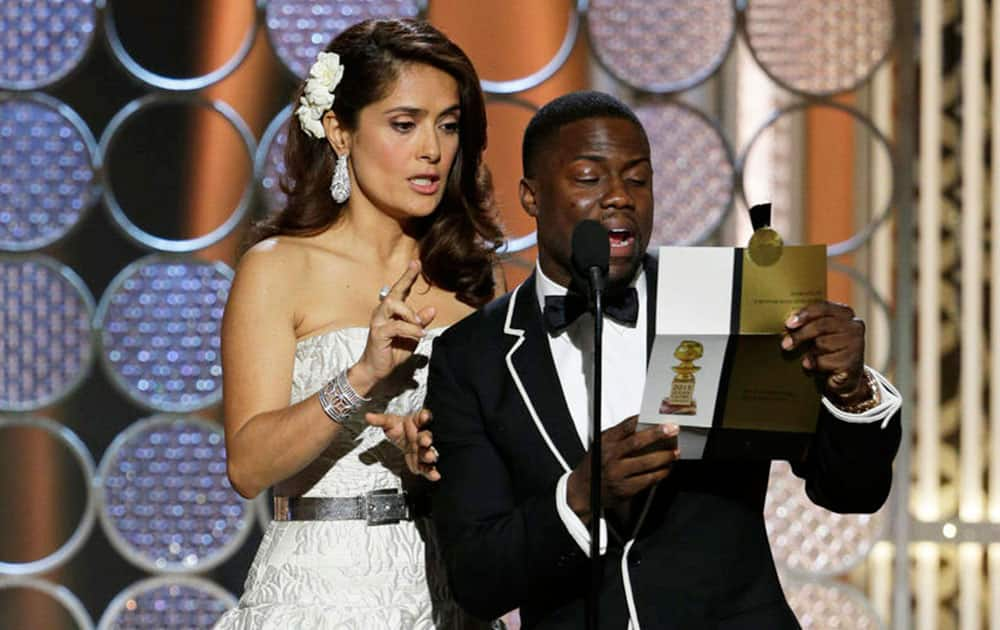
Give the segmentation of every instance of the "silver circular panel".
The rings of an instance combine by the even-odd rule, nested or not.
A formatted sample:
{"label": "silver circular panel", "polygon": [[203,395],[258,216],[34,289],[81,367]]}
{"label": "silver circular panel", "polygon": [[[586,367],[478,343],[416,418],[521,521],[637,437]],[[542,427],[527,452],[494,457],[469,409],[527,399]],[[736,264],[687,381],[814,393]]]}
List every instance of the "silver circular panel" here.
{"label": "silver circular panel", "polygon": [[0,97],[0,251],[27,251],[47,246],[67,235],[99,198],[96,142],[83,120],[68,106],[48,96],[37,94],[17,97]]}
{"label": "silver circular panel", "polygon": [[263,195],[265,210],[267,214],[277,213],[286,206],[287,197],[280,187],[281,179],[287,175],[284,162],[284,155],[287,138],[288,123],[292,111],[291,106],[287,106],[279,112],[269,124],[258,147],[255,162],[255,177]]}
{"label": "silver circular panel", "polygon": [[415,18],[422,14],[426,6],[426,0],[268,0],[265,9],[265,24],[273,49],[286,67],[293,75],[304,79],[320,51],[324,50],[331,40],[347,28],[366,19]]}
{"label": "silver circular panel", "polygon": [[64,78],[81,63],[94,38],[97,16],[96,0],[5,0],[0,6],[0,90],[33,90],[50,85]]}
{"label": "silver circular panel", "polygon": [[580,13],[586,8],[587,0],[576,0],[575,5],[573,0],[569,0],[570,8],[566,31],[560,47],[552,58],[541,68],[524,77],[507,80],[489,80],[481,78],[480,83],[484,92],[496,94],[511,94],[527,90],[536,87],[554,75],[568,60],[576,44],[580,28]]}
{"label": "silver circular panel", "polygon": [[650,246],[696,244],[710,236],[731,208],[735,189],[735,169],[732,151],[719,129],[699,111],[672,101],[651,101],[637,106],[634,111],[644,126],[650,142],[654,175],[655,214]]}
{"label": "silver circular panel", "polygon": [[893,42],[894,18],[891,0],[752,0],[745,10],[744,29],[749,48],[763,70],[783,87],[802,94],[822,96],[852,90],[866,81],[888,55]]}
{"label": "silver circular panel", "polygon": [[127,628],[131,630],[154,630],[179,628],[211,628],[225,611],[236,606],[236,598],[220,586],[204,578],[193,576],[159,576],[145,579],[130,585],[114,598],[102,615],[98,626],[99,630],[115,630]]}
{"label": "silver circular panel", "polygon": [[0,577],[0,590],[7,590],[26,589],[38,591],[56,601],[72,618],[79,630],[90,630],[94,629],[94,623],[82,602],[66,587],[52,583],[43,579],[28,577]]}
{"label": "silver circular panel", "polygon": [[[896,164],[890,142],[866,116],[852,108],[831,102],[819,104],[806,102],[797,104],[778,110],[754,133],[738,161],[737,174],[744,203],[750,207],[749,198],[757,203],[774,198],[789,181],[803,180],[801,170],[807,161],[804,157],[773,152],[779,144],[789,145],[789,142],[777,143],[780,136],[786,137],[803,131],[805,123],[798,119],[807,115],[810,110],[825,110],[850,117],[854,124],[854,143],[865,147],[868,165],[856,166],[855,183],[861,175],[856,174],[860,170],[867,174],[876,160],[884,165],[887,172],[896,173]],[[865,243],[884,220],[889,217],[897,193],[894,175],[891,188],[884,198],[862,203],[869,205],[872,219],[848,238],[828,245],[828,256],[833,257],[853,251]],[[771,180],[766,182],[747,180],[747,174],[755,170],[753,162],[760,159],[766,167],[771,174]],[[805,216],[804,208],[793,208],[791,213]],[[797,195],[789,200],[794,205],[803,195]],[[863,187],[855,185],[855,194]],[[781,233],[783,228],[779,225],[775,227]],[[854,155],[861,153],[855,148]]]}
{"label": "silver circular panel", "polygon": [[116,386],[133,401],[150,409],[171,412],[186,412],[204,408],[219,402],[222,396],[221,339],[221,321],[233,276],[232,269],[221,263],[209,263],[193,259],[153,255],[132,263],[112,281],[98,305],[95,327],[100,331],[102,364]]}
{"label": "silver circular panel", "polygon": [[[175,95],[151,95],[134,100],[124,107],[113,117],[100,139],[100,148],[104,169],[103,198],[113,220],[125,236],[141,247],[163,252],[182,253],[199,250],[214,244],[226,237],[240,224],[247,211],[253,196],[254,184],[252,175],[255,150],[254,136],[240,116],[228,105],[221,101],[205,101],[193,96]],[[148,232],[135,223],[120,203],[112,186],[112,157],[121,140],[125,130],[147,116],[155,122],[155,116],[149,116],[151,111],[162,107],[178,107],[201,108],[220,116],[237,134],[245,151],[247,178],[241,197],[229,217],[220,225],[204,235],[185,239],[175,239],[165,238]],[[179,166],[177,171],[184,172]],[[142,210],[133,210],[136,214]]]}
{"label": "silver circular panel", "polygon": [[[102,0],[107,3],[104,15],[104,25],[110,49],[117,62],[131,75],[150,86],[169,91],[193,91],[202,89],[219,81],[231,74],[245,60],[253,46],[256,36],[258,14],[254,0],[244,0],[251,8],[253,18],[236,52],[220,66],[202,75],[191,77],[171,77],[153,71],[141,65],[128,50],[121,38],[114,16],[114,0]],[[147,21],[146,25],[155,28],[155,21]]]}
{"label": "silver circular panel", "polygon": [[865,559],[874,544],[878,541],[885,526],[885,510],[870,514],[837,514],[816,506],[806,495],[804,481],[795,476],[787,462],[772,462],[764,509],[765,521],[773,555],[778,565],[792,574],[814,576],[830,576],[843,574]]}
{"label": "silver circular panel", "polygon": [[736,26],[736,12],[731,0],[590,0],[587,18],[590,40],[599,61],[618,79],[640,90],[657,93],[677,92],[691,87],[703,81],[713,74],[725,58],[733,42]]}
{"label": "silver circular panel", "polygon": [[826,630],[840,628],[854,630],[881,630],[883,626],[877,613],[869,601],[856,589],[845,584],[837,582],[802,582],[788,580],[783,582],[783,586],[787,600],[803,630]]}
{"label": "silver circular panel", "polygon": [[70,268],[50,258],[37,255],[15,256],[0,256],[0,383],[0,411],[30,411],[56,403],[74,391],[90,371],[94,353],[94,337],[91,325],[94,309],[94,300],[84,283]]}
{"label": "silver circular panel", "polygon": [[185,573],[206,571],[225,561],[235,553],[251,531],[253,515],[252,505],[233,491],[227,478],[224,436],[220,426],[195,417],[154,416],[135,423],[116,437],[102,459],[95,482],[99,499],[101,523],[113,546],[130,562],[148,571],[162,573]]}
{"label": "silver circular panel", "polygon": [[[96,512],[96,500],[92,488],[95,472],[94,461],[89,451],[80,438],[70,429],[49,419],[19,415],[20,416],[0,416],[0,433],[9,428],[24,427],[43,431],[66,447],[73,456],[81,470],[86,494],[84,509],[79,522],[70,537],[56,550],[43,558],[27,562],[0,562],[0,574],[13,575],[27,575],[45,573],[63,565],[79,551],[92,531]],[[45,497],[38,497],[38,501],[44,501]]]}

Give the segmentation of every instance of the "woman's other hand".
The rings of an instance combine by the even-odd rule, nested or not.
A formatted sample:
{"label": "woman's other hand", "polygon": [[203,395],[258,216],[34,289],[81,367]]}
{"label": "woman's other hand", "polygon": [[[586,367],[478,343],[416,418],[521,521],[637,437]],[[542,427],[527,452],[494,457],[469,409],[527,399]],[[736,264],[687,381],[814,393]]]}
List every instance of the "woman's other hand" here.
{"label": "woman's other hand", "polygon": [[431,411],[424,409],[412,414],[406,415],[367,413],[366,420],[369,425],[381,428],[388,439],[403,451],[406,463],[411,472],[424,477],[431,481],[437,481],[442,477],[436,468],[438,453],[433,444],[433,437],[431,431],[422,428],[431,420]]}

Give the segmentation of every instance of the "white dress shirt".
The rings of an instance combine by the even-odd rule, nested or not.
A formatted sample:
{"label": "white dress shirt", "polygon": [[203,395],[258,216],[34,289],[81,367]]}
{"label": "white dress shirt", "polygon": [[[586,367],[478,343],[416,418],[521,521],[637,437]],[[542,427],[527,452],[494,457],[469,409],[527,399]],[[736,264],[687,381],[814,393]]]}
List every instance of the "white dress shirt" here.
{"label": "white dress shirt", "polygon": [[[644,269],[640,269],[632,284],[637,289],[639,310],[636,325],[630,326],[606,317],[603,332],[602,380],[603,388],[601,419],[602,432],[640,411],[646,372],[647,286]],[[589,448],[592,423],[593,317],[588,312],[558,334],[547,334],[557,375],[578,435],[585,448]],[[887,380],[871,368],[866,368],[874,375],[880,389],[881,404],[871,410],[858,414],[850,414],[839,409],[824,397],[823,403],[834,417],[847,422],[866,423],[881,421],[883,428],[901,404],[901,395]],[[584,552],[589,556],[590,542],[589,530],[569,507],[567,500],[568,471],[560,479],[556,488],[556,500],[558,512],[568,531]],[[540,308],[544,310],[545,296],[564,296],[569,290],[548,278],[536,262],[536,295]],[[600,524],[601,551],[606,549],[606,524],[602,516]]]}

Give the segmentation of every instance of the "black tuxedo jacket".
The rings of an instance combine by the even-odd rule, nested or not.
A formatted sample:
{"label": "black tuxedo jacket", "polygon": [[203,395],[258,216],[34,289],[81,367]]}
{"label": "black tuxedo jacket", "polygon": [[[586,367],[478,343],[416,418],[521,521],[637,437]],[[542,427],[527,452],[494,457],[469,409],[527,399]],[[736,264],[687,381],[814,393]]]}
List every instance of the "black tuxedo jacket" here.
{"label": "black tuxedo jacket", "polygon": [[[585,454],[562,393],[544,329],[532,275],[523,285],[452,327],[434,342],[426,405],[433,413],[432,426],[442,479],[435,484],[432,513],[444,549],[451,589],[459,604],[476,616],[487,620],[519,607],[524,628],[584,628],[590,562],[566,529],[557,512],[555,490],[558,478],[581,462]],[[642,629],[774,629],[799,627],[781,591],[766,535],[762,512],[770,464],[762,461],[681,461],[655,490],[647,514],[623,564],[624,544],[632,534],[624,527],[610,528],[600,608],[602,629],[624,630],[629,622],[625,588],[630,588]],[[794,466],[814,502],[836,512],[873,512],[882,505],[890,490],[893,458],[900,438],[899,414],[887,426],[851,424],[833,418],[824,409],[806,459]],[[648,332],[654,332],[656,270],[651,257],[646,260]]]}

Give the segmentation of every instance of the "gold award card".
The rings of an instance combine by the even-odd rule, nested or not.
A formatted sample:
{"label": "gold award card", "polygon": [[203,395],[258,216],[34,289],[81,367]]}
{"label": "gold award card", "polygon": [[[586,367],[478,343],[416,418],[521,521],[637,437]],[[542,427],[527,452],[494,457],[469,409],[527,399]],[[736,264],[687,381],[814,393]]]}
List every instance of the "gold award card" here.
{"label": "gold award card", "polygon": [[681,426],[681,458],[797,459],[814,431],[820,408],[820,393],[815,378],[801,369],[801,352],[784,352],[780,346],[788,316],[810,303],[826,299],[826,255],[825,246],[785,246],[779,256],[757,261],[743,248],[701,247],[661,247],[657,288],[656,334],[648,368],[640,419],[645,424],[673,423]]}

